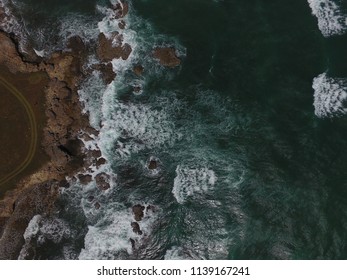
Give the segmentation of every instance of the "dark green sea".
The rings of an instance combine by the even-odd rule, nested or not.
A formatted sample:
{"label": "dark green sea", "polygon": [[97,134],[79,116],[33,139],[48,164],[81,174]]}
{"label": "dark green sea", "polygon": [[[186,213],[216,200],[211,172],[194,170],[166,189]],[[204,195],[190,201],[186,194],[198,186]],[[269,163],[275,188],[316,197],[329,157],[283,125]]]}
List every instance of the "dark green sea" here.
{"label": "dark green sea", "polygon": [[[93,126],[100,131],[100,135],[85,143],[89,149],[100,148],[108,164],[90,171],[94,179],[100,172],[108,173],[111,188],[105,192],[98,189],[94,180],[84,187],[76,179],[70,178],[70,188],[63,190],[59,203],[60,211],[53,217],[35,216],[24,235],[26,242],[20,257],[24,259],[30,246],[36,249],[35,258],[52,259],[305,259],[347,259],[347,102],[347,1],[261,0],[131,0],[124,31],[118,30],[105,7],[109,6],[109,1],[47,1],[16,1],[16,13],[26,25],[26,31],[38,50],[50,51],[63,47],[68,37],[77,34],[86,42],[94,42],[100,32],[123,31],[125,41],[132,45],[134,51],[127,61],[114,61],[113,66],[118,71],[115,81],[107,87],[96,72],[86,79],[78,93]],[[173,46],[182,63],[173,69],[160,66],[153,58],[151,52],[155,46]],[[138,204],[148,207],[140,224],[142,235],[134,234],[131,225],[134,220],[131,207]],[[132,72],[134,64],[145,68],[143,76],[139,77]],[[150,160],[158,162],[155,170],[147,169]],[[134,85],[141,85],[141,95],[131,91]],[[102,206],[95,208],[96,201]]]}

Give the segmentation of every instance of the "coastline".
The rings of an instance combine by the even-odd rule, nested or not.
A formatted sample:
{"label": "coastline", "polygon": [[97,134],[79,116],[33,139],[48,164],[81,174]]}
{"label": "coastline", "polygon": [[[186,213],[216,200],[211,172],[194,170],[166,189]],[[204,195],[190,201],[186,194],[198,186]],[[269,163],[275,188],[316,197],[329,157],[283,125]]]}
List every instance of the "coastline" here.
{"label": "coastline", "polygon": [[[18,50],[18,43],[5,32],[0,32],[0,44],[3,51],[0,55],[0,66],[8,69],[8,76],[19,76],[29,79],[34,75],[46,76],[38,86],[44,86],[40,92],[36,92],[37,108],[28,103],[39,121],[35,125],[40,135],[34,142],[36,147],[31,162],[27,162],[28,168],[11,180],[8,185],[14,184],[11,188],[6,186],[7,191],[0,202],[0,259],[16,259],[23,244],[23,234],[29,222],[34,215],[47,213],[49,205],[53,205],[58,193],[58,187],[66,185],[65,176],[73,175],[79,170],[83,168],[84,156],[81,150],[83,142],[79,139],[81,131],[89,129],[87,116],[83,115],[77,92],[78,86],[83,77],[81,66],[83,55],[74,51],[78,52],[78,46],[73,47],[70,52],[63,52],[55,53],[46,61],[37,56],[35,61],[25,61],[22,55]],[[27,85],[16,83],[17,90],[22,90]],[[44,106],[39,105],[43,100]]]}
{"label": "coastline", "polygon": [[[126,61],[133,51],[132,47],[125,41],[122,33],[116,31],[105,35],[102,30],[94,42],[84,42],[79,36],[70,36],[64,50],[57,50],[48,57],[43,58],[30,46],[26,46],[30,53],[23,53],[21,46],[21,39],[13,34],[2,31],[0,26],[0,47],[3,51],[0,55],[0,67],[5,68],[8,73],[13,76],[22,75],[28,79],[32,75],[42,75],[41,90],[35,94],[44,106],[35,109],[36,119],[41,122],[38,126],[39,136],[37,140],[36,154],[41,153],[39,157],[34,158],[28,168],[9,183],[12,187],[0,199],[0,259],[18,259],[25,241],[23,236],[32,218],[37,215],[47,216],[57,210],[55,203],[64,188],[68,188],[76,181],[83,186],[95,181],[97,189],[104,192],[111,188],[112,175],[106,174],[104,168],[99,168],[108,161],[103,156],[97,144],[91,148],[85,147],[85,142],[98,138],[99,132],[92,127],[89,121],[88,111],[84,112],[83,103],[79,98],[79,91],[84,81],[95,71],[99,73],[105,85],[111,84],[116,78],[115,68],[112,64],[113,60]],[[166,68],[174,68],[180,65],[181,61],[174,47],[170,46],[153,46],[150,56],[156,64]],[[145,236],[140,227],[144,213],[153,212],[156,206],[136,203],[131,204],[131,214],[134,220],[127,227],[137,236]],[[111,5],[110,11],[119,22],[121,31],[125,26],[125,21],[121,20],[128,14],[128,4],[122,1],[123,5]],[[138,64],[131,69],[136,77],[141,77],[145,70],[142,65]],[[157,159],[151,157],[148,163],[147,169],[154,172],[157,168]],[[101,207],[103,202],[97,200],[93,196],[89,196],[90,202],[97,211]],[[89,54],[96,54],[97,60],[94,64],[86,66]],[[135,94],[139,94],[143,91],[141,85],[131,85]],[[130,238],[128,242],[133,249],[138,247],[135,238]],[[25,258],[30,259],[35,258],[35,253],[26,251]],[[16,84],[20,92],[25,86]],[[94,175],[90,174],[93,169]]]}

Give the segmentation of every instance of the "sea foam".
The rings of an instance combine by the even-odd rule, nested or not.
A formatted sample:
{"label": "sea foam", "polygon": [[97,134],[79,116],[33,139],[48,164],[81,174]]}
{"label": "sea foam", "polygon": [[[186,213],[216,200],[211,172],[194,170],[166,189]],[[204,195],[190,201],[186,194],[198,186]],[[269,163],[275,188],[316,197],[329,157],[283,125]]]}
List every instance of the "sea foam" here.
{"label": "sea foam", "polygon": [[315,114],[319,117],[331,117],[336,116],[347,113],[347,79],[343,78],[333,78],[328,76],[327,73],[324,73],[315,78],[314,78],[312,86],[314,90],[314,102]]}
{"label": "sea foam", "polygon": [[178,203],[183,204],[187,198],[195,194],[204,193],[211,189],[214,185],[217,180],[217,176],[215,175],[214,171],[209,169],[205,167],[201,168],[191,168],[184,166],[178,165],[176,169],[176,176],[174,180],[174,186],[172,192]]}
{"label": "sea foam", "polygon": [[342,13],[340,6],[335,1],[331,0],[308,0],[309,5],[312,11],[312,14],[316,16],[318,20],[318,26],[323,35],[323,36],[327,37],[335,35],[339,35],[344,34],[347,29],[347,19],[346,15]]}

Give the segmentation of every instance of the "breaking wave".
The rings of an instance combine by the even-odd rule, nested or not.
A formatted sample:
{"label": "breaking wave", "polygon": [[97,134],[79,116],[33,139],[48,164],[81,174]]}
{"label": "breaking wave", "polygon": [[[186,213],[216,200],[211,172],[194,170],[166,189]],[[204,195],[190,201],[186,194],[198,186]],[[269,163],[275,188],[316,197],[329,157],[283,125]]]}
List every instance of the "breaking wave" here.
{"label": "breaking wave", "polygon": [[316,16],[318,20],[318,26],[323,35],[323,36],[327,37],[335,35],[339,35],[344,34],[347,29],[347,15],[343,14],[339,5],[335,1],[331,0],[308,0],[309,5],[312,11],[312,14]]}
{"label": "breaking wave", "polygon": [[347,113],[347,79],[343,78],[333,78],[328,76],[327,73],[324,73],[315,78],[314,78],[312,86],[314,90],[314,102],[315,114],[319,117],[331,117],[341,115]]}

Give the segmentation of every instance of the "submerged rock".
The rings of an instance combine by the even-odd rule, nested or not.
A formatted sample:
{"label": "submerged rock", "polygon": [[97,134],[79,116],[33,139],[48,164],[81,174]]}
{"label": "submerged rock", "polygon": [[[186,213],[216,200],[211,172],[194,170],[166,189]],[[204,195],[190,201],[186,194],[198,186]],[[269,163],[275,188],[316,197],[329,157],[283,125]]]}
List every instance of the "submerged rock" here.
{"label": "submerged rock", "polygon": [[136,65],[133,69],[133,71],[137,76],[141,76],[142,75],[144,71],[144,67],[141,65]]}
{"label": "submerged rock", "polygon": [[181,60],[177,57],[176,52],[176,50],[172,47],[157,47],[156,49],[155,47],[153,54],[154,58],[158,59],[159,63],[164,66],[167,67],[176,67],[180,65],[181,64]]}
{"label": "submerged rock", "polygon": [[97,208],[97,210],[100,209],[101,206],[99,202],[95,202],[94,206],[96,210]]}
{"label": "submerged rock", "polygon": [[104,191],[110,188],[110,184],[108,182],[110,178],[110,176],[103,172],[96,175],[95,179],[97,186],[99,189]]}

